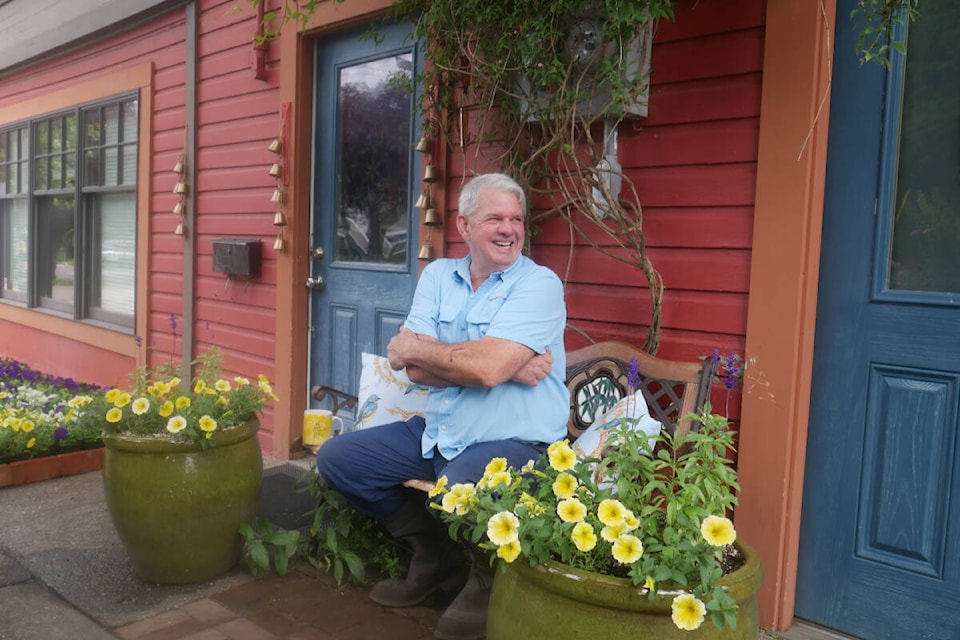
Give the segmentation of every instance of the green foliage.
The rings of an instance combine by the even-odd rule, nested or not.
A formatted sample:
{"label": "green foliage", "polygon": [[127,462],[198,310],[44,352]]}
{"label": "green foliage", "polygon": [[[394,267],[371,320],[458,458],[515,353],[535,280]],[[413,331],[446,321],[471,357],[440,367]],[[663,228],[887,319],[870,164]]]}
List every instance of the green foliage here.
{"label": "green foliage", "polygon": [[278,528],[264,518],[259,518],[255,528],[245,524],[239,531],[247,543],[247,563],[253,575],[260,576],[273,571],[282,576],[286,574],[292,561],[297,557],[320,570],[331,572],[338,585],[348,581],[355,584],[364,584],[369,570],[386,577],[399,577],[409,560],[409,550],[397,543],[380,523],[352,508],[339,492],[324,485],[312,467],[297,483],[296,493],[308,492],[318,506],[305,514],[311,522],[307,532]]}
{"label": "green foliage", "polygon": [[254,576],[261,577],[272,570],[283,577],[287,572],[291,561],[298,553],[300,544],[300,532],[295,530],[285,530],[276,528],[266,519],[261,517],[257,519],[255,530],[251,525],[244,523],[238,531],[247,543],[248,565]]}
{"label": "green foliage", "polygon": [[856,51],[862,62],[877,62],[888,68],[890,67],[890,56],[894,50],[904,56],[906,52],[904,41],[895,39],[897,29],[905,25],[907,21],[919,19],[919,0],[860,0],[855,9],[851,10],[850,18],[858,32]]}
{"label": "green foliage", "polygon": [[506,467],[505,459],[493,459],[478,484],[446,486],[442,478],[434,492],[443,498],[438,506],[452,530],[465,528],[470,539],[510,563],[522,555],[533,567],[553,559],[584,570],[628,578],[635,585],[644,587],[652,599],[662,589],[682,588],[704,602],[713,622],[721,629],[732,621],[737,605],[716,583],[724,574],[722,559],[736,537],[731,522],[724,516],[737,504],[736,493],[739,489],[732,460],[735,434],[724,417],[712,413],[708,405],[701,413],[689,416],[700,428],[676,437],[665,430],[649,438],[625,420],[611,432],[604,458],[578,458],[565,442],[554,443],[540,460],[519,470]]}

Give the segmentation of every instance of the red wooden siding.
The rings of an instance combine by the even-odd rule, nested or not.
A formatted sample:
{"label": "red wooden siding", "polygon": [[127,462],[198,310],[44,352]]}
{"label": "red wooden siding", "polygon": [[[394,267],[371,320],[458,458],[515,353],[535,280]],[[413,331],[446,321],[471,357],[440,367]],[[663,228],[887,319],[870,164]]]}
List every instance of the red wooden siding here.
{"label": "red wooden siding", "polygon": [[[652,55],[652,80],[649,118],[622,124],[619,139],[619,161],[638,190],[649,254],[664,283],[660,356],[692,360],[719,350],[743,352],[747,308],[759,123],[764,11],[762,0],[732,0],[728,2],[699,2],[684,0],[677,5],[676,21],[658,24]],[[533,240],[532,257],[566,278],[569,324],[577,330],[568,332],[568,347],[583,345],[582,331],[594,340],[613,339],[642,343],[650,308],[647,284],[641,272],[590,248],[582,238],[575,238],[572,256],[569,229],[561,220],[544,221]],[[453,152],[449,164],[448,211],[454,212],[464,158]],[[465,249],[454,224],[446,224],[448,256],[463,256]],[[614,245],[601,232],[593,232],[591,238],[605,247]]]}

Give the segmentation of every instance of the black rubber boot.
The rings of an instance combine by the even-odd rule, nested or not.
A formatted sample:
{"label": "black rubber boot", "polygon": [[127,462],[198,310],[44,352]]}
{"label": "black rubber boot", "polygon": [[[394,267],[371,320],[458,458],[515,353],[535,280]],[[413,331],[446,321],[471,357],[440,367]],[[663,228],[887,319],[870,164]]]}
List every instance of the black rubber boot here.
{"label": "black rubber boot", "polygon": [[435,637],[445,640],[479,640],[485,638],[490,595],[493,578],[493,569],[489,563],[489,557],[473,549],[470,554],[472,562],[469,577],[466,584],[438,621]]}
{"label": "black rubber boot", "polygon": [[411,546],[413,553],[407,575],[402,579],[388,579],[378,582],[371,591],[370,598],[379,604],[390,607],[405,607],[417,605],[436,591],[454,592],[463,584],[466,573],[464,552],[449,536],[442,524],[428,513],[423,500],[411,499],[401,510],[384,523],[389,532],[397,539],[405,542]]}

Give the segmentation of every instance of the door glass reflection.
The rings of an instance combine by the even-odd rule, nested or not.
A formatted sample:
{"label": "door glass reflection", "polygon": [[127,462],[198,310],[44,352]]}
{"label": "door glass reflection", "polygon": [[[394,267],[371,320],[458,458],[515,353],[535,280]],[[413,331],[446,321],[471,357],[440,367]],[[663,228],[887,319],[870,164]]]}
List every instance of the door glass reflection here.
{"label": "door glass reflection", "polygon": [[336,259],[340,261],[398,265],[406,265],[410,201],[409,190],[413,56],[409,53],[367,62],[341,69],[338,81],[336,148],[337,195],[336,200],[337,226]]}
{"label": "door glass reflection", "polygon": [[922,19],[911,23],[910,29],[901,120],[900,151],[893,219],[891,254],[887,285],[889,289],[938,292],[960,292],[960,261],[957,257],[960,244],[960,74],[960,49],[953,45],[960,28],[960,3],[929,3]]}

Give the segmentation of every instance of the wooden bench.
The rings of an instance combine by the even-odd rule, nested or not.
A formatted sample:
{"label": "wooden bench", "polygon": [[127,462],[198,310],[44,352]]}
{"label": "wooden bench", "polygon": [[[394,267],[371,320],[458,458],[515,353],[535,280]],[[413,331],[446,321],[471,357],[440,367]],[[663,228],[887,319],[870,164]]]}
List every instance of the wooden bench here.
{"label": "wooden bench", "polygon": [[[633,358],[637,359],[640,382],[639,389],[646,400],[650,414],[672,433],[686,434],[690,429],[692,421],[683,417],[703,407],[709,396],[713,367],[711,360],[706,359],[701,362],[681,362],[664,360],[648,354],[622,342],[608,341],[593,344],[567,353],[566,381],[570,394],[570,418],[568,424],[568,435],[571,441],[576,440],[601,412],[632,391],[628,382],[628,367]],[[329,399],[334,413],[356,406],[358,397],[324,385],[317,385],[311,391],[312,398],[321,402]],[[426,491],[433,487],[433,481],[411,480],[403,484]]]}

